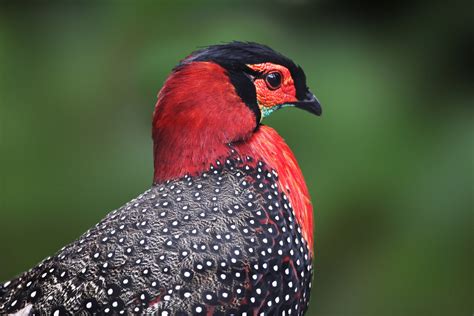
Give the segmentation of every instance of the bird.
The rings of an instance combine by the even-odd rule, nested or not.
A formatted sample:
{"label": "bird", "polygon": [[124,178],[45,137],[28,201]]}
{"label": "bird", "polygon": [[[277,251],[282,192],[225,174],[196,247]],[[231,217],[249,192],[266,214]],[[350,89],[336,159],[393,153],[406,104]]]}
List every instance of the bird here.
{"label": "bird", "polygon": [[267,46],[252,42],[233,41],[199,48],[180,61],[171,71],[158,95],[152,118],[152,131],[154,163],[153,181],[150,188],[121,207],[110,212],[97,224],[77,239],[40,263],[12,280],[0,284],[0,314],[15,315],[177,315],[304,315],[308,307],[313,278],[313,207],[302,172],[294,155],[282,136],[261,121],[280,108],[297,107],[319,116],[322,112],[320,103],[308,87],[303,69],[289,58]]}

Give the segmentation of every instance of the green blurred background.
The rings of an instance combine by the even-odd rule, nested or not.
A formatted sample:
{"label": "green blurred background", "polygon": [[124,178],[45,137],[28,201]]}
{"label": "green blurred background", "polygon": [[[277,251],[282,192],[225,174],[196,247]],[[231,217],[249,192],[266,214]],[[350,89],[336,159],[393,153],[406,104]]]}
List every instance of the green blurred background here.
{"label": "green blurred background", "polygon": [[289,56],[305,68],[309,85],[323,104],[324,114],[320,119],[298,110],[281,110],[265,122],[278,130],[294,151],[304,172],[315,205],[316,273],[309,315],[472,315],[474,298],[473,259],[473,166],[474,36],[473,2],[394,1],[388,4],[367,0],[361,2],[320,0],[316,1],[218,1],[91,2],[1,1],[0,10],[0,280],[6,280],[35,264],[77,237],[107,214],[149,187],[152,176],[152,159],[150,130],[151,116],[157,93],[170,70],[178,61],[199,46],[233,40],[250,40],[267,44]]}

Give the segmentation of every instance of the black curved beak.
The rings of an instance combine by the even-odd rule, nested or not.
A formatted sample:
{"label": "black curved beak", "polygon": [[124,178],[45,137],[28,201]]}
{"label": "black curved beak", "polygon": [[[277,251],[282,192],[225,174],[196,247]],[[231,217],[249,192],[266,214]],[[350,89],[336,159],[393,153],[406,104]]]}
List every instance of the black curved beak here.
{"label": "black curved beak", "polygon": [[314,94],[309,91],[308,91],[304,100],[299,101],[292,103],[291,104],[298,108],[305,110],[309,112],[318,116],[322,115],[322,109],[318,99],[314,96]]}

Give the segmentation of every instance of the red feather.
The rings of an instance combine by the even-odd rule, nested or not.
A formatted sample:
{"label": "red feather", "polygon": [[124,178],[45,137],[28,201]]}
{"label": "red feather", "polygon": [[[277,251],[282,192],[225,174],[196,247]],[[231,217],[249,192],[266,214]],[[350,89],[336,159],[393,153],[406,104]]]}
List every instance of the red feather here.
{"label": "red feather", "polygon": [[227,157],[229,149],[227,144],[249,138],[256,126],[256,120],[254,115],[237,94],[224,69],[219,65],[208,62],[196,62],[174,72],[168,79],[159,94],[153,119],[154,159],[155,172],[154,177],[155,183],[183,176],[187,174],[193,175],[208,168],[210,164],[221,158]]}

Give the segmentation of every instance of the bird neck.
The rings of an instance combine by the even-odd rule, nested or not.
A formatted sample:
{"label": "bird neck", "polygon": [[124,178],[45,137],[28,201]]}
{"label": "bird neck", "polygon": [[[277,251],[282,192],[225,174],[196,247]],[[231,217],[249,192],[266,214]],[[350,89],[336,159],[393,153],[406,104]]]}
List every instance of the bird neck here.
{"label": "bird neck", "polygon": [[210,165],[214,164],[217,160],[221,160],[229,155],[229,146],[223,143],[215,142],[201,143],[191,140],[184,142],[169,142],[170,147],[162,145],[162,142],[154,144],[154,184],[162,183],[166,181],[180,178],[186,175],[195,176],[209,169]]}

